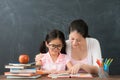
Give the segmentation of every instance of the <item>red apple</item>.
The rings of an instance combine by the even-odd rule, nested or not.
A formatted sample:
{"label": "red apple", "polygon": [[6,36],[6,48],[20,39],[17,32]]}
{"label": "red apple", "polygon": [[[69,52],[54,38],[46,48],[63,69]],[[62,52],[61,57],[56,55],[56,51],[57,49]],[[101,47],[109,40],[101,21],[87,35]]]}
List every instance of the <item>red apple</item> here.
{"label": "red apple", "polygon": [[29,55],[25,54],[21,54],[19,57],[19,62],[22,64],[27,64],[29,61]]}

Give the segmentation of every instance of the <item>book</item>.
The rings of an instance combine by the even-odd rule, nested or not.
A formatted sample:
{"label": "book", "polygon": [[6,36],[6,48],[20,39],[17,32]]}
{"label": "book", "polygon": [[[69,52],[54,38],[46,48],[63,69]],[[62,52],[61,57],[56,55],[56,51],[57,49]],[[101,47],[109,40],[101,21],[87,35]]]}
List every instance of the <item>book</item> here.
{"label": "book", "polygon": [[40,74],[41,75],[45,74],[44,71],[40,70],[36,70],[36,74]]}
{"label": "book", "polygon": [[23,64],[15,62],[13,63],[9,63],[9,65],[18,66],[30,66],[35,65],[35,62],[32,62],[27,64]]}
{"label": "book", "polygon": [[36,68],[32,68],[24,69],[15,68],[11,68],[10,71],[12,73],[36,73]]}
{"label": "book", "polygon": [[8,72],[4,72],[4,75],[7,76],[35,76],[39,74],[33,73],[14,73]]}
{"label": "book", "polygon": [[31,78],[35,79],[41,77],[41,75],[29,76],[25,77],[27,76],[14,76],[8,75],[10,76],[6,76],[6,78],[23,78],[21,79],[27,78],[27,79]]}
{"label": "book", "polygon": [[59,74],[50,74],[47,76],[52,78],[63,77],[74,77],[87,78],[92,78],[93,77],[92,74],[88,73],[82,73],[72,74],[66,73],[63,73]]}
{"label": "book", "polygon": [[5,68],[12,68],[23,69],[30,68],[34,68],[36,66],[19,66],[9,65],[5,65]]}

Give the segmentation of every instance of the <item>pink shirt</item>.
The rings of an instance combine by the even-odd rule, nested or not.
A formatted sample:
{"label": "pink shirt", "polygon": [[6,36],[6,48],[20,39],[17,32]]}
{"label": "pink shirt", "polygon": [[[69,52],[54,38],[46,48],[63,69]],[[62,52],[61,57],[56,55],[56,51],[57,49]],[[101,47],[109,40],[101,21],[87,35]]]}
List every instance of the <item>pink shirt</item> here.
{"label": "pink shirt", "polygon": [[53,62],[51,56],[50,57],[49,53],[48,53],[44,54],[44,55],[41,60],[43,65],[42,64],[42,69],[47,70],[57,70],[58,71],[65,70],[66,63],[67,64],[70,60],[70,59],[67,55],[63,54],[60,54],[55,62]]}
{"label": "pink shirt", "polygon": [[81,60],[73,60],[75,59],[71,58],[71,61],[73,65],[80,63],[78,64],[89,64],[88,57],[87,55],[87,57]]}
{"label": "pink shirt", "polygon": [[[71,61],[73,65],[78,64],[82,64],[80,65],[85,64],[89,64],[88,55],[87,56],[87,57],[81,60],[76,60],[71,57]],[[79,72],[86,72],[83,70],[79,70]]]}

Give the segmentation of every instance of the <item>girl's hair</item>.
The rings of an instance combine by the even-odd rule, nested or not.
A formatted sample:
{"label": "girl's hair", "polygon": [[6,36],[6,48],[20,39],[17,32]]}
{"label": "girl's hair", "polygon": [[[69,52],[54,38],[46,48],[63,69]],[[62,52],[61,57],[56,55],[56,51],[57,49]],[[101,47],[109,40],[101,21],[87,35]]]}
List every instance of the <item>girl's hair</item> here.
{"label": "girl's hair", "polygon": [[45,41],[43,41],[40,45],[40,53],[44,53],[48,52],[48,50],[45,44],[45,42],[49,43],[53,40],[57,38],[59,38],[61,41],[63,46],[61,50],[62,55],[63,54],[66,54],[66,44],[65,40],[64,33],[59,30],[55,29],[53,30],[46,35]]}
{"label": "girl's hair", "polygon": [[77,20],[72,21],[69,27],[69,35],[70,33],[71,32],[76,31],[84,37],[84,38],[89,37],[90,37],[88,34],[88,27],[86,23],[84,23],[86,22],[81,19],[79,19]]}

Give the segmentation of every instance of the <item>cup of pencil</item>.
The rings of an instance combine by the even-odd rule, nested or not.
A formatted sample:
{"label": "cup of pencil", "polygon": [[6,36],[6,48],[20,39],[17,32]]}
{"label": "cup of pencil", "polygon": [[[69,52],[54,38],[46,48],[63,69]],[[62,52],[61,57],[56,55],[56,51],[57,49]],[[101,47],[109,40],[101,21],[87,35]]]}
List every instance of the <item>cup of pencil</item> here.
{"label": "cup of pencil", "polygon": [[108,59],[106,58],[103,64],[104,64],[103,67],[104,71],[109,74],[109,68],[111,64],[113,61],[114,60],[110,58]]}
{"label": "cup of pencil", "polygon": [[109,77],[109,69],[111,62],[112,64],[113,59],[109,58],[109,59],[106,58],[104,62],[99,60],[96,61],[96,62],[99,66],[98,74],[100,78],[105,78]]}

